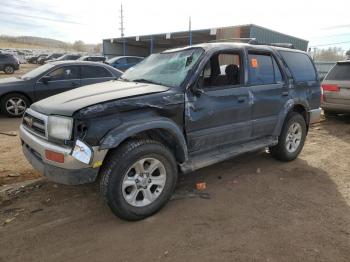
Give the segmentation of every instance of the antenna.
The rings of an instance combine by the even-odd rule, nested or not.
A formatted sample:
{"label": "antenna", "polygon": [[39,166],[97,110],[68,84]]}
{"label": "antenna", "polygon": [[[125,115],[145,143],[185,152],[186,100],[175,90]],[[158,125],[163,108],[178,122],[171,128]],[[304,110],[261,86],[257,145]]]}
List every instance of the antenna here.
{"label": "antenna", "polygon": [[121,38],[125,37],[124,36],[124,28],[125,30],[124,25],[124,19],[123,10],[123,6],[121,3],[120,14],[120,18],[119,16],[120,20],[120,27],[119,29],[121,33]]}
{"label": "antenna", "polygon": [[191,16],[189,16],[189,44],[191,47],[192,43],[192,27],[191,20]]}

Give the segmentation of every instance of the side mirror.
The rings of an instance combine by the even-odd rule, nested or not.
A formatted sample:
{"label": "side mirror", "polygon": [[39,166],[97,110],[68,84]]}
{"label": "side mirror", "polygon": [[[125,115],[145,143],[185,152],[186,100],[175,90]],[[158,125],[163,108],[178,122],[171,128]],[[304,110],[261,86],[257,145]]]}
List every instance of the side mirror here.
{"label": "side mirror", "polygon": [[47,83],[51,80],[51,76],[43,76],[41,79],[44,84],[49,84]]}
{"label": "side mirror", "polygon": [[203,89],[199,86],[199,82],[197,81],[192,87],[192,91],[194,95],[199,97],[200,96],[205,93]]}

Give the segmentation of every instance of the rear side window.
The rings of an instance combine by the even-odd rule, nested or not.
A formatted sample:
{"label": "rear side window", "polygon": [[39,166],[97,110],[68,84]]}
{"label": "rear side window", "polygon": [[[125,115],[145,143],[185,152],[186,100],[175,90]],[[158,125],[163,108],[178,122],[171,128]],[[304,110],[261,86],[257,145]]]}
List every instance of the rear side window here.
{"label": "rear side window", "polygon": [[81,74],[83,79],[92,78],[99,78],[108,77],[112,77],[111,73],[109,71],[102,67],[94,66],[82,66],[82,70]]}
{"label": "rear side window", "polygon": [[127,57],[127,62],[133,64],[133,63],[137,63],[141,61],[141,59],[139,58],[129,57],[128,59]]}
{"label": "rear side window", "polygon": [[269,55],[254,54],[250,54],[248,55],[249,61],[249,80],[251,85],[259,85],[270,84],[275,83],[273,62],[271,56]]}
{"label": "rear side window", "polygon": [[325,79],[328,80],[341,80],[339,81],[346,80],[350,80],[350,63],[338,63],[330,70]]}
{"label": "rear side window", "polygon": [[48,76],[50,76],[52,81],[71,80],[75,79],[79,79],[79,67],[77,66],[67,66],[65,67],[61,67],[49,73]]}
{"label": "rear side window", "polygon": [[303,53],[284,51],[280,51],[280,52],[292,74],[295,81],[312,81],[316,80],[317,75],[316,74],[315,69],[311,60],[307,55]]}

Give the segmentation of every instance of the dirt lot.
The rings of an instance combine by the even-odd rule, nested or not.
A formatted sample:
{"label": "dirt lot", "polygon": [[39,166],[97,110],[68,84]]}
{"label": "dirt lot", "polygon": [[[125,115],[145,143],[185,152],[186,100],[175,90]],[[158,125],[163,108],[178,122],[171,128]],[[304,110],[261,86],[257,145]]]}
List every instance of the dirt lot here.
{"label": "dirt lot", "polygon": [[[289,163],[282,163],[273,159],[265,152],[253,153],[200,170],[186,176],[181,176],[173,199],[160,213],[143,221],[131,223],[119,220],[102,204],[98,196],[97,185],[69,186],[58,185],[45,181],[33,188],[26,189],[15,198],[0,204],[0,261],[268,261],[273,262],[294,261],[349,261],[350,253],[350,142],[350,117],[338,116],[311,127],[303,152],[297,160]],[[31,168],[21,154],[18,136],[0,135],[0,165],[1,183],[6,184],[38,176]],[[16,131],[18,120],[0,118],[0,132]],[[195,181],[206,181],[207,190],[199,192],[194,190]]]}
{"label": "dirt lot", "polygon": [[20,76],[31,70],[39,66],[35,64],[21,64],[19,70],[15,71],[15,73],[10,75],[5,74],[3,71],[0,71],[0,79],[2,78],[11,77],[15,77]]}

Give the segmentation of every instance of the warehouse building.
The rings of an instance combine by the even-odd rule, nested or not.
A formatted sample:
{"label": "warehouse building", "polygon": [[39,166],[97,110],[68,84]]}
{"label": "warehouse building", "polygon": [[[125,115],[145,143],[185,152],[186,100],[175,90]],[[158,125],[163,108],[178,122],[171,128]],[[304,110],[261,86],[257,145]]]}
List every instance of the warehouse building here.
{"label": "warehouse building", "polygon": [[289,43],[293,44],[295,48],[306,51],[309,41],[281,33],[262,27],[252,24],[244,25],[216,28],[197,30],[178,32],[128,37],[121,38],[103,39],[103,54],[108,57],[128,55],[137,56],[147,56],[150,54],[160,52],[167,49],[184,46],[207,42],[234,40],[241,41],[237,39],[255,39],[260,43]]}

